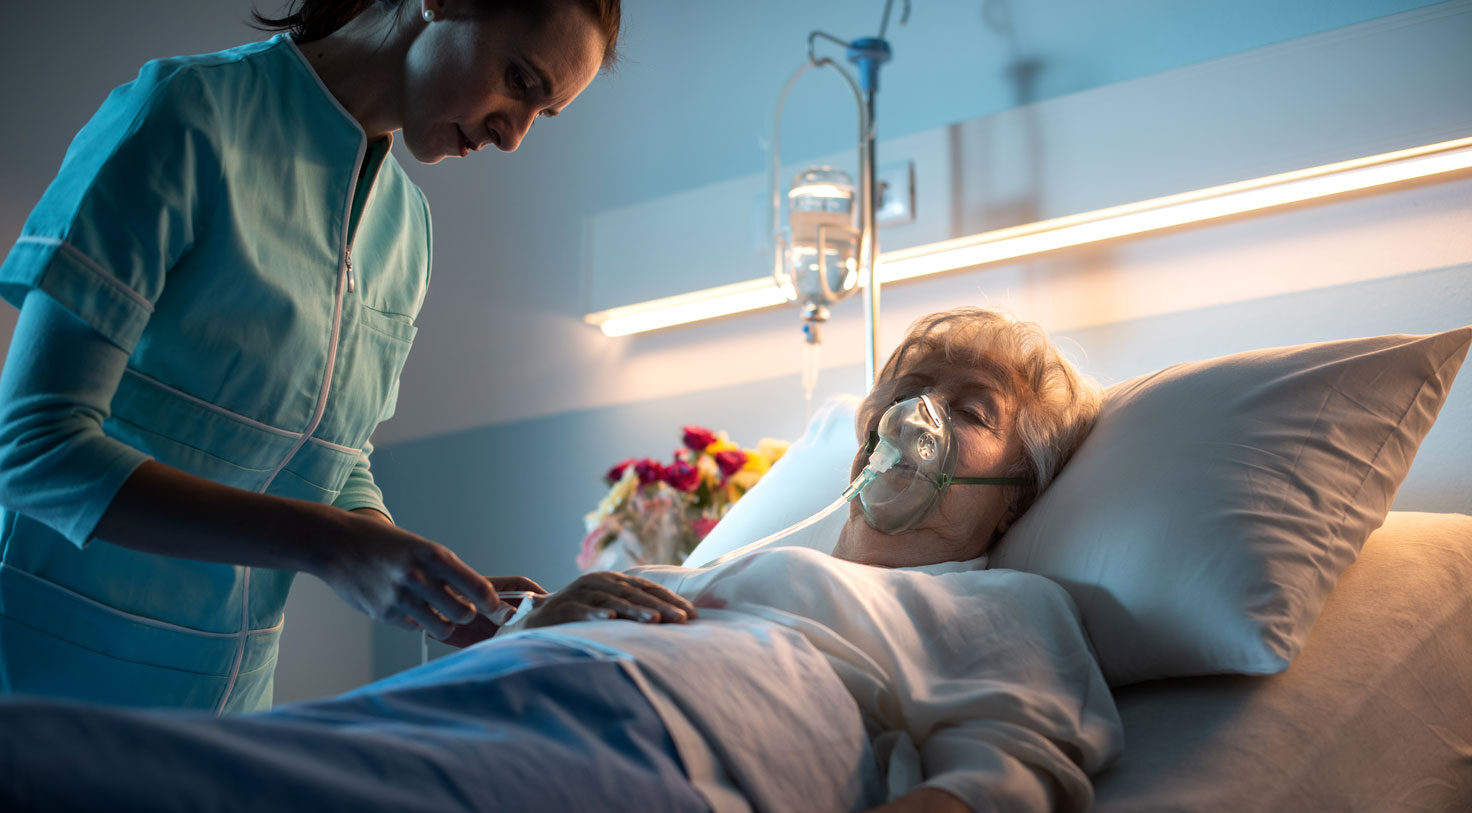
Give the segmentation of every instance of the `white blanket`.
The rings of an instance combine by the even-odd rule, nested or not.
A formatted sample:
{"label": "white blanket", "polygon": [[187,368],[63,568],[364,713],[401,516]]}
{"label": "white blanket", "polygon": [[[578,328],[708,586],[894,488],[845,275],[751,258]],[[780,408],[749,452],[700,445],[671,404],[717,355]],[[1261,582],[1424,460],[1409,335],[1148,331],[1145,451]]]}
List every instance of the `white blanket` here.
{"label": "white blanket", "polygon": [[[829,718],[837,731],[847,724],[822,693],[820,676],[793,686],[793,630],[824,658],[855,703],[892,799],[922,785],[945,789],[978,810],[1086,810],[1093,797],[1088,776],[1106,767],[1122,750],[1121,725],[1110,694],[1084,636],[1077,611],[1065,592],[1051,581],[1021,572],[983,569],[984,560],[901,570],[853,564],[809,549],[781,548],[758,552],[714,569],[647,567],[630,571],[675,590],[701,607],[701,618],[687,627],[610,622],[566,625],[555,630],[620,650],[634,659],[712,745],[734,782],[759,808],[782,804],[777,795],[792,790],[759,787],[778,761],[783,774],[831,778],[834,764],[810,753],[830,746],[802,749],[776,733],[769,739],[782,753],[721,745],[731,735],[749,743],[752,728],[821,727]],[[732,686],[762,684],[765,697],[808,694],[798,705],[812,706],[805,720],[794,720],[793,703],[765,714],[769,704],[739,706],[742,732],[733,732]],[[675,640],[691,647],[689,657],[676,657]],[[858,775],[848,781],[851,788],[866,784]]]}

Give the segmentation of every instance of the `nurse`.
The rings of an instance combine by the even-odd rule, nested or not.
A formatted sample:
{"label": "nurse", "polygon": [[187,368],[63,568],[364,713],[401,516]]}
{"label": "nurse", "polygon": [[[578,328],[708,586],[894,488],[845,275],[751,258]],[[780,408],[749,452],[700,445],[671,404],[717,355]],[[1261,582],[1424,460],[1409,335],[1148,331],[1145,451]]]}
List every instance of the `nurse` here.
{"label": "nurse", "polygon": [[615,58],[619,0],[299,0],[282,20],[259,18],[273,38],[213,54],[155,60],[111,94],[78,136],[0,269],[0,295],[21,309],[0,389],[0,690],[136,705],[190,707],[224,713],[269,707],[285,597],[296,572],[312,573],[370,617],[462,643],[487,632],[477,613],[499,608],[498,589],[536,589],[526,578],[486,579],[441,545],[394,527],[370,470],[371,433],[391,412],[429,279],[431,244],[427,202],[389,151],[396,132],[417,162],[431,164],[491,146],[513,152],[538,116],[559,114]]}

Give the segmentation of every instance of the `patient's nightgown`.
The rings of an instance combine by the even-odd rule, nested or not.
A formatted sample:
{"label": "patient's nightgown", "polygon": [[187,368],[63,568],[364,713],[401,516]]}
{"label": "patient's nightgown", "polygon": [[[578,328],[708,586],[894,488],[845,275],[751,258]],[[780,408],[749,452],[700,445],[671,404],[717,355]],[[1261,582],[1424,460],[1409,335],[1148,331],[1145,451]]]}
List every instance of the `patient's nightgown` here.
{"label": "patient's nightgown", "polygon": [[[617,621],[591,622],[501,634],[571,638],[629,656],[672,733],[690,772],[717,810],[744,805],[723,803],[722,790],[759,808],[783,809],[837,790],[851,806],[862,807],[925,786],[945,789],[979,810],[1084,810],[1093,799],[1089,776],[1107,766],[1122,750],[1122,727],[1071,600],[1059,586],[1041,577],[1014,571],[984,569],[985,560],[893,570],[851,563],[806,548],[765,550],[713,569],[646,567],[630,572],[660,583],[697,603],[701,616],[690,625],[654,625]],[[835,742],[850,727],[855,705],[867,739],[848,747]],[[840,685],[851,699],[835,699]],[[881,772],[887,788],[875,789]],[[827,672],[812,665],[826,660]]]}

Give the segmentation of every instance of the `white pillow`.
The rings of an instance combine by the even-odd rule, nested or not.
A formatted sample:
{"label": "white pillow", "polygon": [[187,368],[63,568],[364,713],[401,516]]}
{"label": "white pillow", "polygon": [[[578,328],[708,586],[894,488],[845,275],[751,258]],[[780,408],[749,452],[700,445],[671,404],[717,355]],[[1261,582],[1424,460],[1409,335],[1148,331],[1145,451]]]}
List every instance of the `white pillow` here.
{"label": "white pillow", "polygon": [[[848,483],[848,473],[858,446],[853,424],[859,397],[841,394],[824,403],[811,418],[803,434],[771,468],[729,511],[685,559],[684,567],[702,567],[723,554],[785,528],[822,510],[839,497]],[[831,553],[849,513],[845,505],[815,524],[779,541],[776,545],[807,547]]]}
{"label": "white pillow", "polygon": [[1338,577],[1384,517],[1472,342],[1472,326],[1430,336],[1385,336],[1264,350],[1174,366],[1109,388],[1097,425],[1054,483],[993,549],[991,565],[1038,573],[1064,585],[1077,603],[1110,685],[1163,677],[1218,673],[1277,673],[1293,659]]}

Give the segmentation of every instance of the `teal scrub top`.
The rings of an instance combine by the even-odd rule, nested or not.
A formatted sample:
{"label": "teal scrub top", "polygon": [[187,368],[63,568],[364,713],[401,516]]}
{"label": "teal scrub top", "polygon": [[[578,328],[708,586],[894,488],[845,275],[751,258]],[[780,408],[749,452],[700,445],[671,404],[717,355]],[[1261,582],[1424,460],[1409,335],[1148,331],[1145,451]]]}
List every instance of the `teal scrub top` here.
{"label": "teal scrub top", "polygon": [[67,696],[130,705],[204,708],[221,713],[269,707],[284,602],[294,573],[154,556],[93,539],[93,528],[129,472],[146,457],[215,481],[256,492],[387,512],[369,471],[370,434],[393,411],[401,371],[430,278],[430,224],[427,203],[390,153],[387,139],[371,142],[321,82],[288,35],[224,51],[149,62],[134,81],[117,88],[77,136],[0,270],[0,295],[18,307],[32,291],[43,293],[128,355],[100,427],[116,451],[91,472],[65,512],[8,505],[0,514],[0,691]]}

